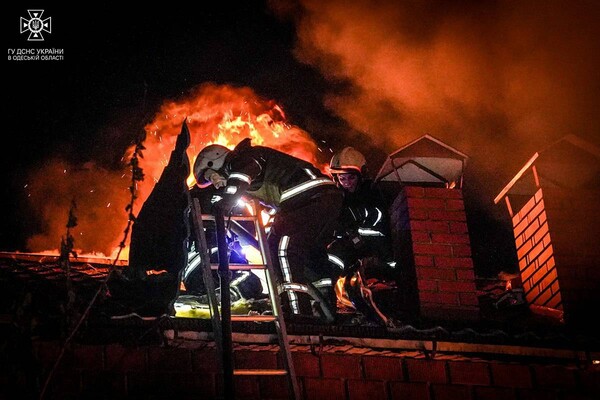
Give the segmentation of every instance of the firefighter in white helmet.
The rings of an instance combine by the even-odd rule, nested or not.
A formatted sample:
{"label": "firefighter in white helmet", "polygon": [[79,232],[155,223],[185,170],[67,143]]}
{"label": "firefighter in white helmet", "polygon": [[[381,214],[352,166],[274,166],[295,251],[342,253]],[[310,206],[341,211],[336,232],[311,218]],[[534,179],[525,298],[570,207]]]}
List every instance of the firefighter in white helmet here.
{"label": "firefighter in white helmet", "polygon": [[[320,310],[328,322],[334,322],[331,314],[335,314],[335,295],[331,281],[340,274],[328,261],[326,248],[333,234],[343,202],[343,193],[330,178],[313,165],[305,161],[268,147],[251,145],[250,139],[244,139],[232,151],[221,145],[210,145],[200,151],[194,164],[194,175],[200,187],[211,185],[222,190],[222,199],[214,204],[226,213],[242,195],[255,199],[277,211],[268,235],[268,242],[279,277],[279,283],[284,293],[282,300],[284,311],[291,315],[313,317],[313,305],[320,303]],[[323,291],[318,293],[316,286]],[[315,303],[315,296],[319,301]]]}
{"label": "firefighter in white helmet", "polygon": [[371,293],[365,285],[364,279],[372,277],[381,280],[394,281],[394,264],[392,255],[387,207],[383,197],[367,176],[367,164],[364,155],[353,147],[345,147],[331,157],[329,172],[336,183],[344,191],[344,200],[339,223],[335,233],[335,238],[328,247],[328,255],[331,262],[340,268],[342,280],[339,281],[337,289],[338,297],[342,304],[353,307],[372,322],[388,323],[389,321],[372,300]]}

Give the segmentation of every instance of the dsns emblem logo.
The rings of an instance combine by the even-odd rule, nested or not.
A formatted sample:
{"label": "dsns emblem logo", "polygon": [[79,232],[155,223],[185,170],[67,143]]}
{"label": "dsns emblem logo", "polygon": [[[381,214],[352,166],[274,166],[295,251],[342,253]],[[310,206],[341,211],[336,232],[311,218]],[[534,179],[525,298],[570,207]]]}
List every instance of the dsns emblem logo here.
{"label": "dsns emblem logo", "polygon": [[51,17],[46,18],[42,20],[42,16],[45,10],[27,10],[30,18],[29,19],[21,17],[20,20],[20,33],[29,32],[28,41],[44,41],[43,32],[51,33]]}

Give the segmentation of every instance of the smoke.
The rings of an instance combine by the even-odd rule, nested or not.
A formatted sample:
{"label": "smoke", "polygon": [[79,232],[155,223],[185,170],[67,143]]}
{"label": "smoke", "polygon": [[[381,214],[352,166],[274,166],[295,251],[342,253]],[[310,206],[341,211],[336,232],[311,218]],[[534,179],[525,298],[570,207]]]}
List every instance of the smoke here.
{"label": "smoke", "polygon": [[276,12],[294,19],[298,36],[295,54],[299,60],[317,67],[333,82],[346,83],[348,90],[329,93],[325,105],[388,153],[422,135],[431,134],[470,156],[470,168],[477,171],[475,176],[488,190],[486,201],[490,201],[535,151],[568,134],[596,140],[600,132],[600,115],[597,111],[600,101],[600,3],[593,1],[404,1],[400,2],[368,1],[322,1],[304,0],[284,7],[272,3]]}
{"label": "smoke", "polygon": [[47,161],[30,175],[26,189],[31,210],[41,222],[40,232],[30,237],[27,242],[27,248],[33,251],[46,251],[60,248],[61,238],[65,236],[71,202],[74,201],[76,208],[74,212],[78,220],[77,226],[70,231],[74,238],[75,248],[79,253],[94,254],[101,256],[109,256],[115,253],[118,245],[122,239],[127,220],[125,209],[130,197],[131,174],[124,169],[120,171],[106,169],[92,162],[79,166],[62,159],[55,158]]}

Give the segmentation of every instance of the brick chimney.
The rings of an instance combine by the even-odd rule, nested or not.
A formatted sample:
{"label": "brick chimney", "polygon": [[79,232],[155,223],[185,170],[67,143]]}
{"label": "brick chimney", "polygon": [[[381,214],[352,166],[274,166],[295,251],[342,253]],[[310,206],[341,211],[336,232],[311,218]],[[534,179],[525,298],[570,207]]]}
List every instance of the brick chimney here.
{"label": "brick chimney", "polygon": [[570,325],[589,325],[600,304],[600,247],[598,243],[600,235],[600,211],[598,207],[600,196],[600,149],[574,136],[566,136],[539,153],[535,153],[505,188],[496,197],[495,202],[499,203],[503,198],[511,216],[520,273],[526,300],[533,312],[551,316]]}
{"label": "brick chimney", "polygon": [[390,211],[394,247],[398,264],[404,306],[410,314],[428,319],[474,320],[479,318],[479,305],[476,292],[474,268],[462,192],[462,178],[467,156],[435,138],[426,135],[390,154],[378,175],[377,181],[384,192],[394,199]]}

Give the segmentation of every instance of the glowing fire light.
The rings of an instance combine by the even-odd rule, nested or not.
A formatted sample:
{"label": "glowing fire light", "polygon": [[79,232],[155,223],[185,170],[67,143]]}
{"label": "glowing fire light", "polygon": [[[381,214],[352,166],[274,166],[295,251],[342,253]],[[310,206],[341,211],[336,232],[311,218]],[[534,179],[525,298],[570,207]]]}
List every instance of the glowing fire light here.
{"label": "glowing fire light", "polygon": [[[307,132],[286,122],[286,118],[282,108],[272,101],[262,99],[249,88],[237,88],[225,85],[204,84],[196,88],[184,99],[163,102],[153,121],[145,126],[146,136],[144,143],[143,157],[139,162],[146,178],[137,185],[138,197],[134,206],[135,214],[151,192],[168,161],[185,118],[191,134],[191,142],[187,152],[191,165],[200,150],[210,144],[217,143],[232,148],[243,139],[249,137],[254,145],[268,146],[308,161],[317,165],[317,146]],[[56,248],[65,232],[65,225],[71,200],[76,199],[78,224],[75,229],[87,234],[79,237],[75,243],[77,254],[116,255],[127,221],[125,206],[129,203],[130,168],[126,166],[134,150],[132,145],[122,156],[123,170],[113,171],[101,168],[93,162],[75,167],[60,159],[52,160],[34,174],[26,185],[27,197],[43,224],[43,232],[28,239],[27,250],[36,252]],[[195,183],[191,170],[187,183],[191,186]],[[128,256],[128,247],[121,252],[121,259]]]}

